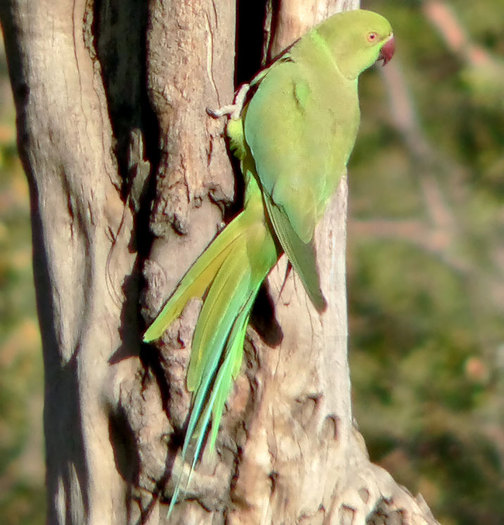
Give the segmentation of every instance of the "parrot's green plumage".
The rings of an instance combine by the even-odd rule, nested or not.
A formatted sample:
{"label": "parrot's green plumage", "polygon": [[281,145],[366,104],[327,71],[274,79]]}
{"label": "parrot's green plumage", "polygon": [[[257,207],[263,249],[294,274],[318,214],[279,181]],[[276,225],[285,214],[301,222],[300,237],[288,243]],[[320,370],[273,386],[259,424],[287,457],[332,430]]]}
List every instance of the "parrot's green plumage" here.
{"label": "parrot's green plumage", "polygon": [[[395,51],[392,30],[387,20],[378,14],[360,9],[335,15],[308,32],[251,82],[248,98],[238,119],[229,120],[227,130],[232,149],[240,161],[246,186],[244,209],[216,238],[188,271],[163,309],[143,337],[146,342],[156,340],[180,314],[191,297],[202,297],[204,301],[195,329],[186,386],[194,395],[181,458],[186,459],[191,443],[192,470],[200,455],[207,429],[212,422],[208,444],[210,449],[214,446],[223,409],[234,379],[240,370],[245,334],[251,309],[261,284],[283,251],[300,277],[313,304],[320,313],[325,309],[326,301],[320,288],[313,237],[315,228],[346,170],[346,166],[356,138],[360,117],[357,88],[358,75],[380,58],[386,63]],[[170,513],[181,489],[179,480],[171,501]]]}

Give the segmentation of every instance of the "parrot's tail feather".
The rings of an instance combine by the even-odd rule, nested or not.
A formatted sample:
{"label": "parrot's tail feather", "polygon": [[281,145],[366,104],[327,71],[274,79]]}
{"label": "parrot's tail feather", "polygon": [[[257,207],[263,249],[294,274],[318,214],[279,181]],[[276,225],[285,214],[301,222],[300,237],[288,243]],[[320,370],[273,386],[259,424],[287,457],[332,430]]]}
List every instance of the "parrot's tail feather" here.
{"label": "parrot's tail feather", "polygon": [[243,355],[243,346],[250,312],[259,289],[267,274],[279,257],[272,237],[265,224],[249,212],[238,216],[215,240],[200,257],[186,275],[160,315],[164,317],[155,330],[146,333],[145,339],[154,338],[182,311],[185,303],[199,291],[204,298],[204,303],[199,315],[193,338],[190,363],[187,374],[187,387],[193,394],[192,405],[180,457],[184,463],[190,457],[191,468],[188,478],[180,476],[176,483],[169,509],[170,515],[184,485],[188,486],[191,475],[201,455],[211,421],[211,431],[209,435],[207,449],[209,453],[214,448],[223,411],[233,380],[239,372]]}
{"label": "parrot's tail feather", "polygon": [[[195,446],[189,475],[185,483],[186,490],[190,483],[191,477],[201,453],[207,428],[212,416],[212,424],[208,447],[210,451],[214,449],[222,414],[226,400],[232,385],[232,381],[236,376],[242,360],[244,340],[250,312],[256,293],[252,293],[233,325],[226,347],[225,356],[216,376],[209,399],[206,403],[203,413],[197,414],[193,410],[189,423],[193,428],[193,436],[197,434]],[[169,518],[182,488],[182,478],[177,481],[171,500],[168,513]],[[182,460],[185,460],[190,442],[189,432],[187,432],[182,451]],[[200,395],[204,398],[203,390]]]}
{"label": "parrot's tail feather", "polygon": [[189,390],[194,392],[193,404],[184,442],[183,454],[187,451],[187,447],[199,424],[200,418],[208,401],[208,394],[214,381],[230,337],[233,333],[233,326],[250,292],[250,265],[246,259],[247,253],[239,244],[231,257],[226,259],[212,282],[200,314],[193,339],[193,344],[187,378],[187,385]]}
{"label": "parrot's tail feather", "polygon": [[[250,292],[246,301],[235,320],[227,340],[222,362],[216,375],[212,388],[211,393],[206,403],[205,412],[212,413],[212,425],[208,447],[209,451],[213,450],[215,444],[224,407],[226,401],[233,382],[239,371],[243,356],[243,348],[246,331],[251,309],[258,291],[259,285],[255,289]],[[199,436],[204,436],[208,425],[208,419],[205,414],[198,426],[198,431]],[[199,438],[195,451],[195,458],[199,457],[203,440]]]}
{"label": "parrot's tail feather", "polygon": [[144,342],[150,342],[158,339],[175,319],[180,315],[186,304],[193,297],[203,297],[207,289],[232,248],[233,243],[247,232],[242,228],[243,212],[227,226],[199,257],[180,282],[177,288],[156,318],[144,334],[143,338]]}
{"label": "parrot's tail feather", "polygon": [[[246,301],[234,321],[226,343],[222,359],[212,382],[208,385],[202,384],[195,394],[194,404],[182,450],[182,459],[185,460],[191,440],[196,437],[189,475],[185,484],[187,489],[197,462],[200,457],[210,421],[212,425],[207,446],[207,451],[212,452],[214,448],[224,407],[234,379],[239,371],[243,355],[243,346],[250,312],[261,283],[260,281],[255,289],[250,292]],[[175,503],[181,488],[181,478],[176,485],[170,506]],[[196,403],[200,406],[199,410],[196,409]],[[210,395],[207,394],[211,388]]]}

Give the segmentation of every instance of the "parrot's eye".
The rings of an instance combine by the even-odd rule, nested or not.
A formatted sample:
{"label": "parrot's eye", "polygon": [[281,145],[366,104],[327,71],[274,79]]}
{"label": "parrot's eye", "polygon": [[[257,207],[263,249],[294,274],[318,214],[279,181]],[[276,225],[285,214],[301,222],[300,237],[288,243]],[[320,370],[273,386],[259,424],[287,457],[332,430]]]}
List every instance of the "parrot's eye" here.
{"label": "parrot's eye", "polygon": [[378,34],[375,32],[370,32],[369,34],[368,32],[367,38],[368,42],[372,43],[376,41],[378,37]]}

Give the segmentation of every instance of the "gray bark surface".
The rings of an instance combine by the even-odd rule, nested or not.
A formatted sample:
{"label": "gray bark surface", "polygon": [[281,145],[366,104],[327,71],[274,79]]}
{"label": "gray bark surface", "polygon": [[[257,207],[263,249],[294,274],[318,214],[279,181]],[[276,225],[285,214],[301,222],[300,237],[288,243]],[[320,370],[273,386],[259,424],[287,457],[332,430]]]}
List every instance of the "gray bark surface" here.
{"label": "gray bark surface", "polygon": [[[231,102],[233,95],[236,5],[232,0],[152,0],[148,3],[131,0],[3,0],[0,12],[17,112],[19,149],[30,184],[35,278],[45,366],[45,424],[49,524],[164,524],[174,479],[189,466],[181,464],[178,454],[190,400],[184,384],[191,337],[200,304],[194,300],[155,347],[140,344],[144,323],[151,321],[186,270],[225,222],[232,201],[241,198],[223,136],[224,119],[214,119],[206,112]],[[267,289],[272,307],[256,314],[248,333],[244,364],[224,415],[214,458],[205,457],[173,514],[173,523],[289,524],[294,523],[436,523],[421,497],[414,498],[384,471],[370,463],[362,439],[352,420],[347,344],[345,249],[347,188],[344,180],[316,234],[322,287],[330,307],[321,315],[316,313],[293,271],[286,276],[285,256],[269,276]],[[313,24],[339,10],[356,7],[357,1],[291,1],[266,3],[265,52],[271,58]]]}

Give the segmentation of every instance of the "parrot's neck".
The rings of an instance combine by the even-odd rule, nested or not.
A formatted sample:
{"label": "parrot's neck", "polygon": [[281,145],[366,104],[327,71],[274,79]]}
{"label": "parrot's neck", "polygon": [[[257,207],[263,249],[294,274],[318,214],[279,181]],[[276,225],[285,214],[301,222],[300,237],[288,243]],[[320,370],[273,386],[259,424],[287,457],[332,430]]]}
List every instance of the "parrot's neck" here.
{"label": "parrot's neck", "polygon": [[328,58],[330,62],[341,76],[343,76],[341,71],[335,59],[335,57],[327,41],[317,30],[315,27],[309,34],[311,41],[318,50]]}

